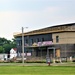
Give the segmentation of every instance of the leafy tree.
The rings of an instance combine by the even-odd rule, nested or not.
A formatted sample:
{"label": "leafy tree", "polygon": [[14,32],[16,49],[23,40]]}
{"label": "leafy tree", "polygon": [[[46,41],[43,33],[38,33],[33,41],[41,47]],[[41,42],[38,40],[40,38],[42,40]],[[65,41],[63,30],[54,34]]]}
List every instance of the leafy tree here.
{"label": "leafy tree", "polygon": [[16,44],[16,39],[14,37],[12,40],[13,44]]}
{"label": "leafy tree", "polygon": [[4,38],[0,38],[0,45],[7,44],[7,43],[10,44],[11,42],[11,41]]}
{"label": "leafy tree", "polygon": [[10,52],[11,46],[10,44],[4,44],[3,47],[5,51],[5,53],[6,53]]}
{"label": "leafy tree", "polygon": [[3,46],[0,46],[0,53],[4,53],[4,49]]}
{"label": "leafy tree", "polygon": [[4,53],[2,52],[8,53],[9,52],[11,48],[16,48],[16,40],[14,39],[13,38],[11,42],[11,40],[6,40],[8,39],[2,38],[0,36],[0,53]]}

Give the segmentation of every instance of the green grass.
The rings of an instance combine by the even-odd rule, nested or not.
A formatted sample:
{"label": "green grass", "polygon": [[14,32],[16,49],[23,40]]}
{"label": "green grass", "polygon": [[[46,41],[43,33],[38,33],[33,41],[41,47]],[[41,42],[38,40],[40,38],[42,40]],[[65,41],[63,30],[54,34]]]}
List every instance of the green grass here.
{"label": "green grass", "polygon": [[25,67],[21,66],[0,66],[0,75],[75,75],[75,67],[73,66],[23,66]]}

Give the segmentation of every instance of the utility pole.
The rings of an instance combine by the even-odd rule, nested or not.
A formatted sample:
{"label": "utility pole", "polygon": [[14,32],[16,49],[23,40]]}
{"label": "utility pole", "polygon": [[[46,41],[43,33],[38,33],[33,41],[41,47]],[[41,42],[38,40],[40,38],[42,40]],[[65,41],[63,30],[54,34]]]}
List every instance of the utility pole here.
{"label": "utility pole", "polygon": [[22,61],[24,67],[24,28],[22,26]]}
{"label": "utility pole", "polygon": [[[24,28],[23,26],[22,28],[22,61],[24,67]],[[24,27],[26,28],[27,28],[29,27]]]}

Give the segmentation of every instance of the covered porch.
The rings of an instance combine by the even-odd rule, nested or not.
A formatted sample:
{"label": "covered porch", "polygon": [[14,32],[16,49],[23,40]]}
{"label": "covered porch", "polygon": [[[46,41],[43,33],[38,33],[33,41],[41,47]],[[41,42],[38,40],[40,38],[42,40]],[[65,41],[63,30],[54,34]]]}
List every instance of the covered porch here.
{"label": "covered porch", "polygon": [[[27,47],[25,48],[29,50],[26,50],[30,52],[31,50],[31,56],[28,56],[26,55],[27,60],[42,61],[46,61],[48,57],[48,60],[49,58],[52,63],[56,56],[56,50],[54,46],[52,45],[48,46],[43,46],[37,47],[39,46],[33,46]],[[27,52],[26,51],[26,53],[27,53]]]}

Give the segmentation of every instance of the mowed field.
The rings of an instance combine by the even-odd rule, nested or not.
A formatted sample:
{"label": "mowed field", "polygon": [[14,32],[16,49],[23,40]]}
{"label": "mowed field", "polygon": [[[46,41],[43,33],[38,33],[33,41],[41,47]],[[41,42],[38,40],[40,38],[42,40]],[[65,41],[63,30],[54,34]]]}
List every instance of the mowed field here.
{"label": "mowed field", "polygon": [[0,75],[75,75],[75,66],[0,66]]}

